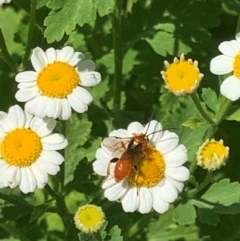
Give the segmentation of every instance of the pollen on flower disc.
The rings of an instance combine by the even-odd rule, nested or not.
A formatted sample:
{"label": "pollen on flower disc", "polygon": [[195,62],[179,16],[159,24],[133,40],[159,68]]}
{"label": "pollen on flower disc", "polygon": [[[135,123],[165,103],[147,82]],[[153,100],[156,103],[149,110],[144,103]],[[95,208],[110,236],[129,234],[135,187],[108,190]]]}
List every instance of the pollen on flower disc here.
{"label": "pollen on flower disc", "polygon": [[152,187],[157,185],[162,179],[164,175],[165,169],[165,161],[162,154],[151,145],[149,144],[145,151],[144,152],[143,156],[139,162],[137,166],[137,172],[132,168],[128,178],[128,181],[131,185],[139,187]]}
{"label": "pollen on flower disc", "polygon": [[48,65],[39,73],[37,80],[37,84],[41,94],[52,98],[65,98],[76,88],[80,81],[80,79],[79,75],[73,66],[70,65],[64,62],[56,61],[55,62]]}
{"label": "pollen on flower disc", "polygon": [[42,144],[40,138],[37,134],[37,133],[29,129],[21,128],[23,129],[16,129],[12,131],[9,132],[4,138],[1,143],[0,147],[2,159],[4,159],[9,165],[21,167],[25,167],[29,166],[37,160],[40,155],[42,151]]}

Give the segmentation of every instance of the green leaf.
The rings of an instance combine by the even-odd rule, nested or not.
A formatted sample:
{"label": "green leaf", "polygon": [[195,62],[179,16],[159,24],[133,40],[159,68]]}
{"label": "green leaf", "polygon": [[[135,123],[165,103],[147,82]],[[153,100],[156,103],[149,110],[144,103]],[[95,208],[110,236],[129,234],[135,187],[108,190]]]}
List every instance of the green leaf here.
{"label": "green leaf", "polygon": [[203,194],[201,198],[209,202],[214,203],[223,204],[221,205],[230,206],[231,204],[238,203],[239,203],[240,197],[240,184],[237,182],[230,183],[230,180],[228,179],[224,179],[214,184],[207,190],[208,191],[204,194]]}
{"label": "green leaf", "polygon": [[167,32],[161,31],[160,31],[156,33],[152,39],[148,38],[146,39],[149,44],[151,45],[155,52],[161,55],[162,56],[166,57],[168,53],[169,54],[172,55],[176,54],[175,52],[174,45],[175,47],[174,43],[177,41],[179,46],[178,53],[185,53],[185,54],[191,51],[191,48],[183,43],[182,41],[178,39],[178,40],[174,38],[173,34]]}
{"label": "green leaf", "polygon": [[98,10],[99,15],[102,17],[112,12],[114,7],[114,0],[95,0],[96,2],[96,6]]}
{"label": "green leaf", "polygon": [[232,120],[240,122],[240,107],[235,105],[231,107],[226,118],[228,120],[232,121]]}
{"label": "green leaf", "polygon": [[209,225],[213,225],[216,226],[220,220],[219,215],[212,210],[210,209],[198,209],[198,218],[200,222],[205,223]]}
{"label": "green leaf", "polygon": [[195,116],[196,117],[191,117],[189,120],[185,121],[182,125],[186,127],[189,127],[190,129],[194,129],[199,127],[207,123],[204,122],[204,121],[199,118]]}
{"label": "green leaf", "polygon": [[53,11],[45,18],[44,25],[47,27],[44,33],[44,35],[47,39],[48,43],[51,43],[55,41],[60,41],[63,37],[64,33],[69,34],[74,30],[77,24],[81,26],[83,26],[85,23],[89,23],[91,20],[95,19],[94,13],[95,11],[92,0],[66,0],[63,7],[58,11]]}
{"label": "green leaf", "polygon": [[96,233],[79,233],[78,236],[80,241],[99,241],[98,236],[97,238]]}
{"label": "green leaf", "polygon": [[88,120],[85,114],[81,115],[81,117],[78,117],[78,115],[74,113],[68,121],[67,123],[66,132],[66,136],[68,140],[68,145],[65,150],[65,184],[66,184],[73,180],[73,175],[76,168],[79,162],[85,155],[84,154],[84,150],[80,147],[85,144],[88,139],[89,135],[91,131],[92,123],[88,121]]}
{"label": "green leaf", "polygon": [[48,205],[39,205],[35,207],[31,215],[30,219],[30,223],[38,219],[45,214],[48,207]]}
{"label": "green leaf", "polygon": [[219,1],[223,3],[221,4],[224,4],[227,9],[234,12],[235,14],[233,15],[235,15],[239,14],[240,10],[240,7],[239,0],[234,0],[228,1],[230,0],[221,0]]}
{"label": "green leaf", "polygon": [[121,230],[116,224],[115,226],[111,228],[110,233],[111,237],[110,241],[123,241],[123,237],[121,235]]}
{"label": "green leaf", "polygon": [[202,91],[202,97],[205,102],[209,108],[215,112],[216,112],[216,108],[217,106],[218,100],[216,92],[212,89],[208,88],[203,88]]}
{"label": "green leaf", "polygon": [[179,223],[181,225],[186,225],[193,224],[195,222],[196,216],[196,211],[194,207],[191,202],[187,201],[189,202],[184,203],[184,204],[182,203],[176,207],[176,208],[173,212],[173,221],[175,221]]}

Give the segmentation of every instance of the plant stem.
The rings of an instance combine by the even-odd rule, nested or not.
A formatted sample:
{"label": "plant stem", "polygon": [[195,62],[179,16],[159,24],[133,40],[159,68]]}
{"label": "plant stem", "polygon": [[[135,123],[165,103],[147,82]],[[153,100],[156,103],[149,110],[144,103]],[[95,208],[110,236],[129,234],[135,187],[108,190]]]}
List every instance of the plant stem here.
{"label": "plant stem", "polygon": [[219,106],[215,119],[216,124],[219,125],[223,119],[224,119],[227,113],[233,102],[225,97],[221,95],[220,97]]}
{"label": "plant stem", "polygon": [[192,92],[191,97],[196,107],[201,115],[209,124],[214,125],[215,125],[215,122],[207,115],[202,106],[196,93],[193,93]]}
{"label": "plant stem", "polygon": [[203,182],[196,188],[189,191],[188,194],[189,196],[193,196],[197,193],[199,192],[207,186],[212,180],[212,171],[208,171],[206,176]]}
{"label": "plant stem", "polygon": [[30,18],[29,24],[28,37],[27,41],[26,50],[23,59],[23,64],[22,62],[23,67],[25,67],[29,58],[30,52],[31,52],[33,36],[34,36],[34,29],[36,17],[36,10],[37,0],[33,0],[31,1]]}
{"label": "plant stem", "polygon": [[122,53],[122,29],[121,20],[122,4],[122,0],[115,0],[114,12],[112,20],[113,37],[114,55],[115,76],[114,76],[113,97],[113,108],[118,111],[121,107],[121,101],[122,81],[122,64],[123,60]]}
{"label": "plant stem", "polygon": [[13,72],[18,73],[17,67],[15,66],[17,66],[15,62],[12,58],[8,51],[5,41],[1,28],[0,29],[0,51],[1,49],[0,55],[1,53],[0,57],[2,57],[2,58],[8,65],[12,70]]}

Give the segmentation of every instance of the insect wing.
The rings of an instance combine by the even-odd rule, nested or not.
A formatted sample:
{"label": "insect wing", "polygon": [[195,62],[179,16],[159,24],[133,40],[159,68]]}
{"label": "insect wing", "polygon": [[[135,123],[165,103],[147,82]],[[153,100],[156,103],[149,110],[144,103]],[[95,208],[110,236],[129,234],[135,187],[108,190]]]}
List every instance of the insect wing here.
{"label": "insect wing", "polygon": [[112,156],[115,157],[120,158],[122,154],[126,151],[128,145],[131,139],[132,138],[122,138],[111,136],[110,137],[104,138],[102,143],[104,147],[106,147],[111,153],[112,151]]}

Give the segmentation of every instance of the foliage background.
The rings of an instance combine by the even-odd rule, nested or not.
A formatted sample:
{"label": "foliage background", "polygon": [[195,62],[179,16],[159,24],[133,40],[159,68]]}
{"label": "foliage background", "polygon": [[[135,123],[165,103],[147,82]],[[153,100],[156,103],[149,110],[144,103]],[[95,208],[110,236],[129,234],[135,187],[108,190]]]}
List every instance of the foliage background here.
{"label": "foliage background", "polygon": [[[182,196],[173,204],[168,212],[160,215],[154,212],[144,215],[137,213],[124,213],[119,202],[110,202],[104,198],[101,186],[102,179],[92,172],[92,162],[103,137],[107,136],[110,131],[117,128],[126,128],[129,123],[136,120],[144,124],[148,121],[154,110],[154,118],[162,122],[165,128],[176,128],[182,143],[186,145],[189,151],[189,160],[186,166],[193,167],[196,160],[196,149],[204,141],[210,126],[202,120],[190,97],[177,97],[165,90],[160,71],[164,69],[163,60],[171,62],[174,57],[184,53],[186,57],[198,61],[200,71],[205,75],[198,92],[203,105],[211,116],[218,110],[219,82],[218,77],[211,74],[209,70],[209,61],[219,53],[217,46],[223,41],[234,39],[239,22],[240,4],[239,0],[170,0],[166,1],[154,0],[68,0],[43,0],[36,2],[13,0],[11,4],[5,4],[0,9],[0,26],[9,52],[16,65],[7,64],[3,49],[4,39],[0,39],[1,54],[0,65],[0,111],[7,111],[10,106],[16,103],[15,95],[17,87],[14,77],[20,71],[32,68],[26,51],[37,46],[46,49],[50,47],[59,48],[70,44],[77,51],[81,51],[89,58],[97,62],[97,70],[102,74],[102,82],[90,90],[95,100],[84,115],[74,114],[66,124],[66,136],[70,142],[65,151],[65,186],[59,189],[59,176],[51,177],[50,184],[58,197],[51,196],[46,190],[36,190],[34,194],[24,195],[17,189],[11,190],[6,188],[0,191],[0,240],[16,241],[39,240],[55,241],[60,240],[98,240],[93,236],[79,235],[72,222],[72,216],[79,206],[89,203],[93,203],[102,207],[106,215],[108,223],[101,234],[102,240],[108,240],[193,241],[197,240],[206,241],[214,240],[235,241],[240,240],[240,209],[239,142],[240,131],[239,100],[229,114],[229,121],[221,122],[215,135],[216,139],[223,139],[225,144],[230,147],[230,159],[225,167],[214,173],[213,178],[215,184],[211,183],[195,195],[190,196],[188,191],[195,188],[196,183],[202,183],[207,173],[198,167],[187,184]],[[61,219],[61,202],[65,202],[69,214],[65,226]],[[34,10],[36,8],[36,21],[33,27],[33,31],[29,36],[29,23],[31,27]],[[115,7],[121,1],[121,19]],[[115,61],[114,52],[121,58]],[[58,131],[63,127],[59,122]]]}

